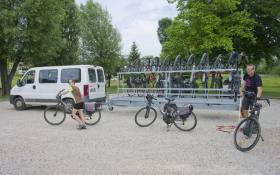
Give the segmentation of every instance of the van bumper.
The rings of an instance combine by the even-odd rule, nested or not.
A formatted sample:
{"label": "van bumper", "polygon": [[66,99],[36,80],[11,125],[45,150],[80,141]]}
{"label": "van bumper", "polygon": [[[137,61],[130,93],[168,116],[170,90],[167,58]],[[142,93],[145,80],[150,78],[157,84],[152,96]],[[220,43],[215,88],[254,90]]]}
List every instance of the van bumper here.
{"label": "van bumper", "polygon": [[101,98],[87,99],[88,102],[105,102],[106,101],[106,97],[101,97]]}
{"label": "van bumper", "polygon": [[10,95],[9,100],[10,100],[10,104],[13,104],[15,96],[14,95]]}

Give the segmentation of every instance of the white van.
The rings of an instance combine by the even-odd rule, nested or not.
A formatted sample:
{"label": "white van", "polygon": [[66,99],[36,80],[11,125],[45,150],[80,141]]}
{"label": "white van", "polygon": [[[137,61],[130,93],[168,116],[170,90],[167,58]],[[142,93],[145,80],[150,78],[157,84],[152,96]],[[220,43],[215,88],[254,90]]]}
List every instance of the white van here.
{"label": "white van", "polygon": [[[77,86],[80,90],[83,96],[85,101],[91,101],[102,102],[106,100],[105,89],[105,79],[104,72],[103,68],[99,66],[89,65],[73,65],[71,66],[64,66],[42,67],[37,67],[29,69],[24,75],[21,80],[18,81],[16,86],[11,89],[10,96],[10,103],[14,105],[17,110],[21,110],[25,109],[26,105],[48,105],[53,104],[57,102],[56,95],[60,90],[69,88],[68,80],[75,80]],[[71,93],[69,93],[61,98],[67,103],[74,104],[74,98]]]}

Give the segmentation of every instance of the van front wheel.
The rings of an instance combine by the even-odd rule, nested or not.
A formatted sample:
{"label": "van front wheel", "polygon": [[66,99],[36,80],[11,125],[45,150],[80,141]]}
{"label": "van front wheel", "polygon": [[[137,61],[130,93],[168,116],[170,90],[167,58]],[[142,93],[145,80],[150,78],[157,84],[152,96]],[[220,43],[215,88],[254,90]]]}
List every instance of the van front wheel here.
{"label": "van front wheel", "polygon": [[26,107],[25,103],[23,99],[24,98],[18,97],[14,99],[14,103],[13,103],[16,110],[24,110]]}

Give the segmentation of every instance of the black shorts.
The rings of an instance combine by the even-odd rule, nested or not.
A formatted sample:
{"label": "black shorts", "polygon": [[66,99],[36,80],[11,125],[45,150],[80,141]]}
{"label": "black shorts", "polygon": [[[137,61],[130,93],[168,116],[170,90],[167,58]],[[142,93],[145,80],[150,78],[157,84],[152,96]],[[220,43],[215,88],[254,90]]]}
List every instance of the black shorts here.
{"label": "black shorts", "polygon": [[254,101],[254,100],[245,96],[244,96],[242,101],[241,108],[243,110],[248,110],[250,105],[252,105]]}
{"label": "black shorts", "polygon": [[77,110],[85,108],[84,107],[84,103],[83,102],[79,102],[79,103],[74,104],[74,109],[78,109]]}

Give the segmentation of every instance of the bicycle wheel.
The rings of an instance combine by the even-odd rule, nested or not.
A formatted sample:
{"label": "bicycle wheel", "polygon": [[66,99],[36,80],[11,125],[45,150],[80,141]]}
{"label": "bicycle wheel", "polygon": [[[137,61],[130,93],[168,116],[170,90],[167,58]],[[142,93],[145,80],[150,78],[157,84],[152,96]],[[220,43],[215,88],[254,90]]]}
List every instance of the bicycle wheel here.
{"label": "bicycle wheel", "polygon": [[63,123],[66,117],[66,114],[63,108],[64,107],[58,106],[51,106],[47,107],[44,111],[44,117],[45,121],[51,125],[59,125]]}
{"label": "bicycle wheel", "polygon": [[196,126],[197,124],[197,120],[196,115],[192,112],[189,116],[185,118],[178,116],[176,112],[171,115],[174,117],[173,122],[176,127],[180,130],[185,131],[189,131],[193,130]]}
{"label": "bicycle wheel", "polygon": [[147,127],[151,125],[155,121],[157,117],[157,113],[155,109],[151,107],[144,107],[142,108],[136,113],[135,118],[135,122],[138,126],[143,127]]}
{"label": "bicycle wheel", "polygon": [[84,114],[85,118],[85,124],[88,125],[94,125],[98,123],[100,121],[101,117],[101,112],[102,111],[98,110],[92,113],[86,113]]}
{"label": "bicycle wheel", "polygon": [[237,149],[243,152],[249,151],[249,150],[253,149],[258,142],[261,134],[261,130],[259,122],[255,119],[250,117],[241,121],[236,128],[234,132],[234,144]]}

